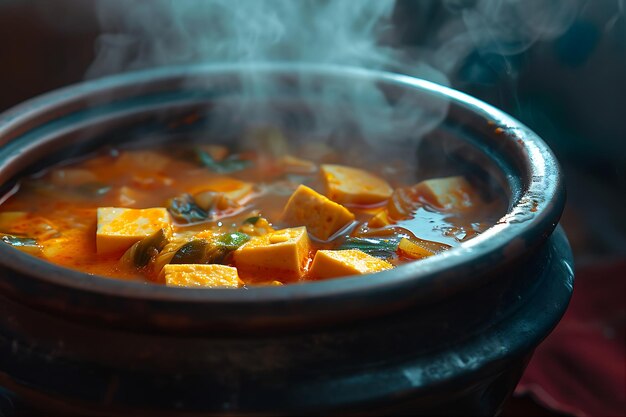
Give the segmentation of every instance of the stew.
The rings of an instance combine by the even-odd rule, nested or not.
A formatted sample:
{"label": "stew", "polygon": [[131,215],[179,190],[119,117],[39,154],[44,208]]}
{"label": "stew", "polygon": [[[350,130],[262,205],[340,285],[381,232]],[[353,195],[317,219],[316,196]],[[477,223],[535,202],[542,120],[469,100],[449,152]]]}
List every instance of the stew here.
{"label": "stew", "polygon": [[489,227],[497,216],[499,202],[485,200],[478,188],[461,175],[416,181],[406,174],[411,168],[398,161],[364,167],[324,144],[310,144],[293,149],[233,150],[223,145],[205,144],[145,149],[107,149],[78,161],[67,162],[21,180],[0,206],[0,237],[4,243],[56,264],[93,274],[121,279],[144,280],[175,286],[202,287],[238,287],[256,285],[275,285],[384,271],[405,263],[429,257],[458,245]]}

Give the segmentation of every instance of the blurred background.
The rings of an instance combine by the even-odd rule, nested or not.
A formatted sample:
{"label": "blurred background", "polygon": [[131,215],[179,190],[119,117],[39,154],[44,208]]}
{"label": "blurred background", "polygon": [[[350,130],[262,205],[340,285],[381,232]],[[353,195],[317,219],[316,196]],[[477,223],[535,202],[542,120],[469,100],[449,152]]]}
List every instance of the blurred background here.
{"label": "blurred background", "polygon": [[[470,0],[399,0],[394,3],[390,30],[383,41],[405,52],[403,71],[412,56],[433,58],[426,63],[445,75],[445,82],[508,112],[536,131],[552,147],[562,164],[566,175],[568,202],[562,221],[574,250],[576,265],[576,287],[570,310],[557,329],[538,350],[514,398],[506,408],[505,415],[625,415],[626,405],[626,309],[626,216],[626,102],[626,6],[623,0],[568,1],[532,0],[474,1]],[[40,93],[83,80],[97,56],[97,41],[105,29],[95,0],[0,0],[0,112]],[[549,11],[558,20],[558,27],[546,29],[521,47],[509,38],[456,54],[453,65],[441,54],[431,54],[434,49],[454,50],[465,37],[483,36],[492,32],[508,34],[515,25],[525,25],[543,17]],[[476,22],[465,10],[479,5],[485,10],[484,21]],[[511,20],[497,9],[504,3],[514,4],[515,19]],[[119,17],[137,1],[118,2]],[[90,78],[127,68],[118,67],[89,73]],[[445,43],[450,35],[459,39],[454,43]],[[244,0],[237,5],[245,8]]]}

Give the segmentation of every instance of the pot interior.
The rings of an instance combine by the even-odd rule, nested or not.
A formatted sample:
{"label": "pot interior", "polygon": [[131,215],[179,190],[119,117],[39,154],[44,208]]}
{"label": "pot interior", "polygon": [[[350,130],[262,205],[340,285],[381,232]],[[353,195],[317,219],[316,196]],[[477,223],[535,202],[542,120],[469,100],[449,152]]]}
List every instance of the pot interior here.
{"label": "pot interior", "polygon": [[[18,179],[64,161],[82,157],[107,146],[140,147],[180,143],[224,143],[233,146],[256,146],[245,141],[248,130],[268,125],[284,131],[290,142],[324,142],[352,157],[371,162],[400,160],[410,162],[415,180],[461,174],[473,181],[486,198],[502,202],[491,230],[446,253],[380,273],[380,281],[352,277],[246,291],[194,290],[133,283],[91,276],[27,258],[11,248],[0,248],[0,259],[5,265],[47,282],[85,292],[169,302],[206,302],[237,305],[265,301],[268,312],[273,304],[305,299],[326,304],[333,297],[347,297],[359,301],[344,307],[357,311],[377,299],[395,308],[420,299],[431,301],[454,292],[485,284],[484,272],[493,269],[495,258],[520,256],[550,232],[562,210],[562,188],[557,164],[543,142],[518,122],[484,103],[444,87],[398,75],[332,67],[268,66],[253,71],[236,67],[200,67],[141,72],[83,84],[32,100],[0,117],[0,180],[2,194],[10,193]],[[515,239],[524,236],[525,244]]]}

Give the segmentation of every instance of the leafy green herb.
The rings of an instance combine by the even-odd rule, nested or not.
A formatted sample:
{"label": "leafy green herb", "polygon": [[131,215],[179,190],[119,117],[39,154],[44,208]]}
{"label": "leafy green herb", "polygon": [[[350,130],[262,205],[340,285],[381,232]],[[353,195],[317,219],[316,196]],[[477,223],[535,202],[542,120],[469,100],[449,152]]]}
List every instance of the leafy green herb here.
{"label": "leafy green herb", "polygon": [[370,238],[348,237],[338,249],[357,249],[374,256],[387,258],[393,255],[397,248],[400,238],[391,238],[387,239],[379,238]]}
{"label": "leafy green herb", "polygon": [[261,216],[260,215],[258,216],[253,216],[248,218],[243,221],[243,224],[249,223],[248,224],[254,225],[260,220]]}
{"label": "leafy green herb", "polygon": [[238,248],[250,239],[246,233],[234,232],[232,233],[224,233],[211,242],[205,239],[198,239],[192,240],[182,245],[176,252],[169,263],[176,264],[201,264],[222,263],[230,253]]}
{"label": "leafy green herb", "polygon": [[231,156],[221,161],[217,161],[207,152],[199,148],[195,150],[199,162],[204,166],[217,173],[230,173],[242,170],[248,167],[251,163],[250,161],[241,159],[236,156]]}
{"label": "leafy green herb", "polygon": [[140,268],[147,266],[151,259],[154,257],[164,248],[168,241],[164,230],[161,229],[151,235],[139,241],[129,248],[123,256],[122,260],[132,263],[135,267]]}
{"label": "leafy green herb", "polygon": [[35,239],[5,234],[0,234],[0,238],[3,242],[23,251],[30,253],[34,253],[39,252],[41,248]]}
{"label": "leafy green herb", "polygon": [[216,239],[216,243],[223,246],[231,251],[235,250],[241,246],[245,243],[250,240],[250,236],[244,233],[240,232],[234,232],[230,233],[225,233],[221,235]]}
{"label": "leafy green herb", "polygon": [[182,245],[176,252],[170,262],[173,264],[195,264],[206,263],[206,253],[210,245],[208,241],[204,239],[195,239],[197,240],[192,240]]}
{"label": "leafy green herb", "polygon": [[185,193],[170,200],[168,206],[168,210],[174,219],[183,223],[192,223],[206,220],[209,216],[209,213],[198,206],[192,196]]}

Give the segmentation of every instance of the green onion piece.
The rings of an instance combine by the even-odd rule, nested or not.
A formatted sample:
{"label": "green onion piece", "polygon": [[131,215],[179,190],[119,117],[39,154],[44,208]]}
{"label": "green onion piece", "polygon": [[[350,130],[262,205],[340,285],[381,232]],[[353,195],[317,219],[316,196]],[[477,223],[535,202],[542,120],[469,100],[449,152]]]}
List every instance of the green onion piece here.
{"label": "green onion piece", "polygon": [[392,256],[397,249],[400,238],[389,238],[391,239],[373,238],[348,237],[338,249],[357,249],[374,256],[387,258]]}
{"label": "green onion piece", "polygon": [[206,263],[206,252],[210,245],[208,241],[204,239],[196,239],[188,242],[182,245],[176,252],[170,262],[172,264],[195,264]]}
{"label": "green onion piece", "polygon": [[141,268],[147,266],[152,258],[156,256],[164,248],[168,241],[164,229],[159,229],[158,231],[147,237],[139,241],[129,248],[123,256],[121,260],[129,262],[137,268]]}
{"label": "green onion piece", "polygon": [[260,220],[261,216],[260,215],[258,216],[253,216],[248,218],[243,221],[243,224],[249,223],[248,224],[254,225]]}
{"label": "green onion piece", "polygon": [[217,173],[230,173],[242,170],[248,167],[252,163],[249,161],[240,159],[236,156],[231,156],[219,162],[214,159],[210,154],[203,150],[198,148],[195,151],[199,161],[204,166]]}
{"label": "green onion piece", "polygon": [[198,206],[192,196],[188,194],[182,194],[182,195],[174,198],[169,201],[168,210],[174,219],[183,223],[192,223],[207,220],[209,216],[209,213]]}
{"label": "green onion piece", "polygon": [[228,255],[249,240],[250,238],[246,233],[234,232],[232,233],[224,233],[212,242],[205,239],[198,239],[192,240],[184,244],[179,248],[171,259],[170,263],[175,264],[201,264],[222,263]]}
{"label": "green onion piece", "polygon": [[32,253],[38,253],[41,249],[41,248],[36,240],[31,238],[4,234],[0,234],[1,235],[0,239],[5,243],[10,245],[25,252]]}
{"label": "green onion piece", "polygon": [[244,233],[240,232],[234,232],[230,233],[225,233],[221,235],[216,239],[216,243],[222,246],[231,251],[235,250],[241,246],[245,243],[250,240],[250,236]]}

